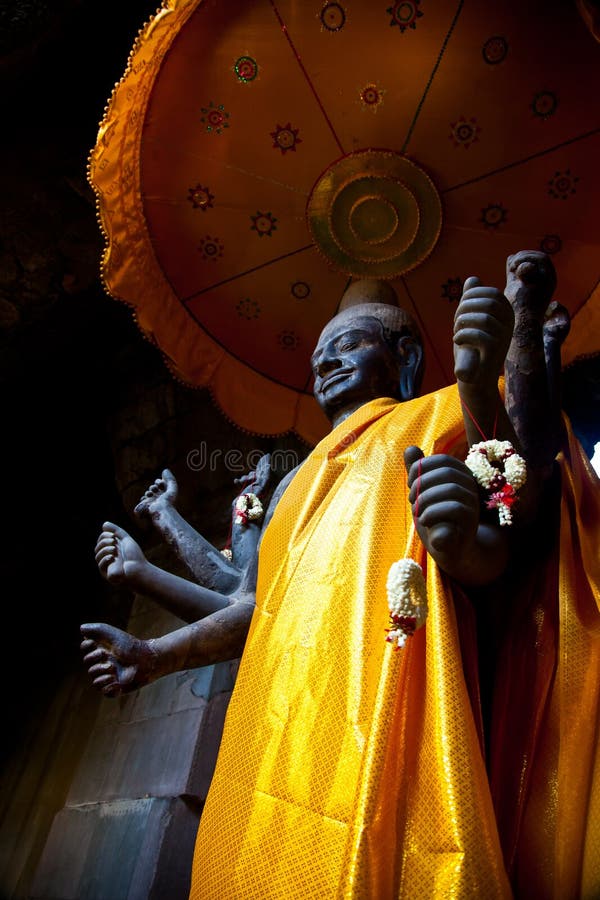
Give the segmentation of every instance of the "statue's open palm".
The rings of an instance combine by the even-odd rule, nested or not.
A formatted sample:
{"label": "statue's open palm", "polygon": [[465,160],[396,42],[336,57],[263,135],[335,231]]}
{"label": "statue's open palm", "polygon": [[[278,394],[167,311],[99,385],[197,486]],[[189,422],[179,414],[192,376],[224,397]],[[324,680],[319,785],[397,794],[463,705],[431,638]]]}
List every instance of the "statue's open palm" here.
{"label": "statue's open palm", "polygon": [[145,557],[139,546],[124,529],[110,522],[105,522],[95,548],[95,557],[100,572],[107,581],[112,584],[118,584],[127,583],[136,567],[146,562]]}

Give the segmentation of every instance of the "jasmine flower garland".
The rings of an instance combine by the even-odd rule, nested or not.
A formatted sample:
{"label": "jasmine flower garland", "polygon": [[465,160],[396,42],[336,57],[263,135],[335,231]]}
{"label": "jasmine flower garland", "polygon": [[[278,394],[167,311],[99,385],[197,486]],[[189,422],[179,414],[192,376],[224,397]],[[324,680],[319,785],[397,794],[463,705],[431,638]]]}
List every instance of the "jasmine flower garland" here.
{"label": "jasmine flower garland", "polygon": [[410,558],[404,558],[392,564],[389,569],[386,587],[390,614],[390,627],[387,631],[386,641],[394,644],[394,650],[401,649],[416,629],[424,624],[428,611],[427,596],[425,579],[420,565]]}
{"label": "jasmine flower garland", "polygon": [[243,493],[236,499],[235,506],[236,515],[235,522],[237,524],[247,525],[252,521],[256,522],[261,520],[263,516],[263,507],[257,495],[253,493]]}
{"label": "jasmine flower garland", "polygon": [[490,492],[487,508],[498,508],[500,526],[512,524],[512,507],[517,500],[517,491],[525,484],[527,476],[526,464],[522,457],[518,455],[510,442],[492,439],[472,445],[465,461],[480,486]]}

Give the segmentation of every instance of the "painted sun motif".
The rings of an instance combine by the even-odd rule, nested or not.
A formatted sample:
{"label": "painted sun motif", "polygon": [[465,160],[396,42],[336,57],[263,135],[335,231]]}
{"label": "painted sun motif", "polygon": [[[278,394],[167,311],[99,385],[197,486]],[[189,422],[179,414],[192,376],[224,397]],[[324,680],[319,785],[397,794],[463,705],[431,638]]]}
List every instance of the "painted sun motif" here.
{"label": "painted sun motif", "polygon": [[458,120],[451,123],[451,131],[449,138],[453,143],[455,147],[461,146],[466,150],[479,140],[479,136],[481,129],[476,119],[472,117],[468,119],[461,115]]}
{"label": "painted sun motif", "polygon": [[463,281],[460,277],[452,278],[450,277],[442,286],[442,297],[450,302],[459,302],[461,298],[463,290]]}
{"label": "painted sun motif", "polygon": [[296,145],[303,142],[299,135],[299,129],[292,128],[291,123],[288,122],[285,126],[276,125],[275,131],[269,134],[273,139],[273,149],[280,149],[283,155],[289,151],[296,151]]}
{"label": "painted sun motif", "polygon": [[385,91],[378,87],[377,85],[370,83],[365,86],[360,92],[359,96],[363,107],[372,110],[374,113],[383,101]]}
{"label": "painted sun motif", "polygon": [[400,1],[387,8],[386,12],[391,16],[390,26],[398,26],[402,34],[408,28],[416,30],[417,19],[423,16],[423,12],[419,8],[421,0],[398,0]]}
{"label": "painted sun motif", "polygon": [[557,199],[567,200],[569,196],[576,193],[576,185],[579,180],[579,178],[571,173],[571,169],[566,169],[564,172],[556,171],[553,177],[548,183],[549,187],[548,192],[551,196]]}
{"label": "painted sun motif", "polygon": [[265,212],[257,211],[255,215],[251,215],[250,217],[252,224],[250,229],[257,232],[259,237],[266,236],[270,237],[277,228],[276,224],[278,220],[273,216],[271,212]]}
{"label": "painted sun motif", "polygon": [[205,211],[209,208],[213,208],[213,204],[214,196],[207,187],[198,184],[194,187],[188,189],[188,201],[192,203],[193,208]]}
{"label": "painted sun motif", "polygon": [[481,216],[480,220],[487,229],[496,229],[507,221],[508,211],[500,204],[489,204],[488,206],[481,210]]}
{"label": "painted sun motif", "polygon": [[216,262],[223,257],[224,249],[223,243],[216,237],[207,236],[201,240],[198,248],[201,254],[202,258],[208,261]]}
{"label": "painted sun motif", "polygon": [[209,133],[221,134],[222,130],[229,127],[229,113],[225,111],[223,104],[215,104],[212,100],[207,107],[201,107],[202,116],[200,120],[205,126],[205,130]]}

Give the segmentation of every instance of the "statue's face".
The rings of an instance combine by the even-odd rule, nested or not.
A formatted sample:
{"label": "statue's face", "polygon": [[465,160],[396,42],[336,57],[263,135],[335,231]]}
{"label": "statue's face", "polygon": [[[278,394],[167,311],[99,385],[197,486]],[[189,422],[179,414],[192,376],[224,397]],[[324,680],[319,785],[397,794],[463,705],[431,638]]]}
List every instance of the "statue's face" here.
{"label": "statue's face", "polygon": [[378,397],[397,397],[399,388],[399,361],[385,341],[381,323],[373,317],[363,316],[352,318],[344,317],[331,320],[323,331],[311,360],[314,377],[314,395],[327,417],[335,424],[365,403]]}

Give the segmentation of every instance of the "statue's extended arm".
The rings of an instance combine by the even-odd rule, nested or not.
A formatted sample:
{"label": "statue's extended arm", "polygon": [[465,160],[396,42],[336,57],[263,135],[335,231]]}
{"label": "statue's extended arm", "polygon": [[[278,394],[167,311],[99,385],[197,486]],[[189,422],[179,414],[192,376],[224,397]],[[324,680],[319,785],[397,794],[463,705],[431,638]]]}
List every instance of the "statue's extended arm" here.
{"label": "statue's extended arm", "polygon": [[[135,582],[140,590],[158,600],[161,604],[192,624],[159,638],[145,641],[106,623],[86,624],[81,626],[84,661],[95,685],[108,696],[112,697],[135,690],[165,675],[181,670],[239,658],[243,651],[255,604],[255,594],[258,566],[258,552],[254,553],[242,574],[239,589],[234,596],[225,597],[151,566],[134,540],[124,531],[111,523],[106,523],[96,548],[96,556],[101,573],[112,583],[124,583],[133,588]],[[282,479],[275,491],[266,512],[263,527],[268,524],[279,499],[295,473],[296,469]]]}
{"label": "statue's extended arm", "polygon": [[227,606],[229,602],[229,597],[162,570],[149,562],[138,545],[127,532],[110,522],[105,522],[96,546],[96,560],[101,573],[111,584],[122,584],[134,591],[150,597],[185,621],[192,622]]}
{"label": "statue's extended arm", "polygon": [[115,697],[137,689],[173,672],[239,658],[242,653],[254,609],[253,593],[247,593],[231,599],[227,606],[198,621],[159,638],[143,640],[107,624],[85,624],[80,627],[83,638],[81,648],[84,654],[84,662],[95,686],[109,697]]}
{"label": "statue's extended arm", "polygon": [[190,571],[197,583],[219,593],[230,594],[239,585],[241,574],[240,568],[230,562],[183,518],[175,508],[177,493],[177,483],[172,473],[166,468],[161,475],[147,490],[133,512],[140,518],[149,518],[164,539]]}

